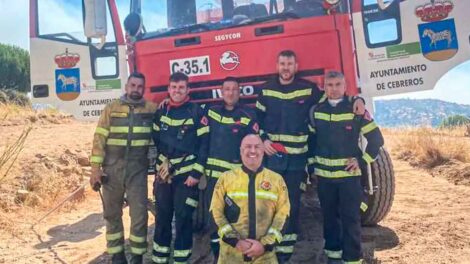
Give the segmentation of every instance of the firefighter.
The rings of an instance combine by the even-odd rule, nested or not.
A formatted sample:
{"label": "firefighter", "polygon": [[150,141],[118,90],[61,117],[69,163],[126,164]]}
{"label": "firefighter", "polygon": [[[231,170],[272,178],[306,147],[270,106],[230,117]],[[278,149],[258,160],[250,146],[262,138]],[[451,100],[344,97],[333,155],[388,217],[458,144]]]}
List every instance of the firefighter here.
{"label": "firefighter", "polygon": [[[145,76],[134,71],[129,77],[125,89],[126,94],[119,99],[112,102],[105,107],[100,117],[94,136],[91,160],[92,171],[89,183],[93,186],[98,183],[103,185],[103,196],[104,210],[103,214],[106,224],[107,252],[112,255],[112,263],[127,263],[124,251],[124,232],[122,218],[122,208],[125,193],[130,210],[131,224],[129,242],[130,240],[131,263],[142,263],[142,256],[147,250],[147,178],[148,160],[147,156],[149,143],[151,139],[152,118],[156,108],[154,104],[144,101],[143,97],[145,84]],[[100,182],[105,176],[107,181]]]}
{"label": "firefighter", "polygon": [[218,263],[223,264],[228,263],[232,264],[239,263],[278,263],[273,247],[282,240],[281,230],[289,213],[290,207],[288,197],[287,188],[283,179],[280,175],[262,166],[262,161],[264,154],[264,146],[259,136],[251,134],[245,137],[242,141],[240,149],[243,166],[223,173],[216,184],[210,209],[216,223],[219,228],[218,233],[221,238],[220,253]]}
{"label": "firefighter", "polygon": [[[275,248],[280,263],[286,262],[292,255],[297,238],[299,222],[298,223],[301,193],[307,188],[305,182],[308,176],[306,172],[308,145],[308,111],[314,105],[325,99],[324,94],[315,83],[296,77],[298,67],[296,55],[292,50],[284,50],[278,54],[277,63],[278,77],[263,84],[256,105],[258,121],[260,125],[260,134],[264,142],[265,151],[267,155],[265,162],[266,167],[282,175],[288,188],[291,207],[290,217],[283,232],[283,242]],[[347,98],[354,102],[355,112],[364,113],[364,102],[355,98]]]}
{"label": "firefighter", "polygon": [[[240,144],[243,137],[249,134],[258,134],[259,127],[255,119],[255,114],[252,109],[239,104],[240,90],[239,84],[236,78],[232,77],[227,77],[223,82],[221,90],[223,99],[223,105],[216,105],[211,107],[206,111],[201,121],[201,128],[197,131],[201,138],[201,146],[198,160],[199,168],[202,174],[203,169],[207,179],[207,185],[204,193],[206,204],[204,210],[208,211],[214,188],[218,178],[224,172],[241,166],[240,151]],[[211,248],[216,261],[219,253],[219,240],[216,230],[215,223],[210,218],[210,231],[216,231],[211,233]]]}
{"label": "firefighter", "polygon": [[197,135],[198,125],[202,117],[202,109],[196,104],[189,102],[188,76],[180,72],[170,75],[168,90],[170,100],[166,106],[156,111],[154,121],[152,137],[157,144],[157,171],[154,189],[156,201],[156,219],[152,260],[156,263],[170,263],[170,249],[172,237],[172,220],[175,215],[176,234],[174,245],[173,257],[174,263],[186,263],[191,255],[192,243],[192,214],[198,203],[198,191],[197,186],[200,175],[194,168],[197,158],[196,154],[199,148],[199,139]]}
{"label": "firefighter", "polygon": [[[384,141],[381,132],[367,111],[361,116],[354,114],[352,105],[345,96],[345,79],[342,73],[333,71],[326,74],[325,81],[325,89],[328,101],[323,102],[312,108],[310,112],[311,127],[315,130],[315,135],[309,139],[310,150],[314,156],[309,162],[309,170],[318,180],[318,193],[323,214],[324,226],[325,251],[330,263],[362,263],[361,243],[361,220],[360,209],[363,196],[363,189],[361,183],[361,171],[360,166],[361,162],[369,164],[375,160]],[[362,133],[367,140],[367,147],[363,153],[359,147],[359,138]]]}

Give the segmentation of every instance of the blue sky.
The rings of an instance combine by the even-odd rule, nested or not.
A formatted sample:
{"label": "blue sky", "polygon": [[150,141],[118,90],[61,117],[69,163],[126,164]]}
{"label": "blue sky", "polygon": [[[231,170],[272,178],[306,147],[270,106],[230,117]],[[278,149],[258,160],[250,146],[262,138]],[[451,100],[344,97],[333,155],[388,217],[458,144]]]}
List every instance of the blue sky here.
{"label": "blue sky", "polygon": [[[442,77],[433,90],[427,91],[403,94],[377,98],[376,99],[416,98],[420,99],[427,98],[433,98],[458,103],[470,105],[470,61],[465,62],[455,68]],[[0,43],[12,44],[21,47],[25,49],[29,49],[29,0],[0,0]],[[71,23],[71,19],[66,12],[50,12],[55,14],[54,17],[61,25],[66,26]],[[40,0],[47,4],[52,3],[47,8],[54,9],[53,0]],[[161,21],[158,17],[153,17],[152,20]],[[118,2],[123,2],[127,0],[118,0]],[[129,8],[126,5],[125,9]]]}

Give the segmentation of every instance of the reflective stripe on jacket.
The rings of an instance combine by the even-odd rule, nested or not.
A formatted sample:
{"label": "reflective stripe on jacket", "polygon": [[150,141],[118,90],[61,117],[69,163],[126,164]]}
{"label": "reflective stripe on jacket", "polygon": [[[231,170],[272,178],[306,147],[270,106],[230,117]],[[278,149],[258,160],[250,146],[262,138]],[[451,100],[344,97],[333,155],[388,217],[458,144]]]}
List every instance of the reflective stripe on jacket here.
{"label": "reflective stripe on jacket", "polygon": [[[226,255],[221,254],[219,258],[220,263],[232,263],[241,256],[237,250],[226,242],[231,239],[243,239],[250,238],[258,240],[267,247],[272,246],[282,240],[281,230],[290,211],[290,207],[287,188],[283,179],[280,175],[268,169],[264,168],[257,172],[251,172],[244,167],[224,172],[216,184],[210,208],[210,210],[219,229],[218,233],[224,243],[221,243],[221,252],[226,252]],[[232,207],[228,207],[226,197],[229,197],[233,206],[239,207],[238,216],[227,218],[228,210]]]}
{"label": "reflective stripe on jacket", "polygon": [[279,143],[283,145],[288,153],[289,163],[289,169],[298,170],[304,170],[307,161],[308,143],[308,137],[309,133],[308,126],[308,112],[311,107],[324,99],[324,92],[320,90],[316,84],[300,78],[296,78],[291,84],[285,85],[281,85],[278,78],[264,83],[256,104],[258,120],[261,128],[260,133],[263,140],[269,139],[274,143]]}
{"label": "reflective stripe on jacket", "polygon": [[121,98],[106,105],[101,114],[94,136],[92,154],[90,160],[92,164],[98,165],[105,164],[109,165],[113,164],[120,159],[132,160],[147,159],[148,147],[151,143],[152,118],[157,106],[150,102],[142,101],[138,103],[130,103],[124,95]]}
{"label": "reflective stripe on jacket", "polygon": [[[327,101],[315,106],[310,113],[311,127],[313,134],[310,138],[309,142],[310,156],[308,160],[309,168],[310,173],[314,172],[317,176],[328,178],[340,178],[357,176],[361,175],[360,169],[354,172],[345,171],[346,166],[349,158],[355,158],[364,164],[373,162],[377,156],[381,147],[384,143],[383,137],[378,127],[367,111],[363,116],[358,116],[353,113],[353,104],[345,98],[335,107],[331,106]],[[359,146],[359,139],[362,134],[367,140],[367,147],[363,153]]]}
{"label": "reflective stripe on jacket", "polygon": [[240,151],[241,140],[248,134],[257,134],[259,131],[259,127],[254,117],[253,110],[243,106],[238,105],[232,110],[226,110],[223,105],[217,105],[209,108],[205,113],[201,120],[201,126],[198,130],[198,134],[202,137],[198,160],[198,167],[201,173],[205,172],[207,176],[217,178],[224,172],[241,166]]}

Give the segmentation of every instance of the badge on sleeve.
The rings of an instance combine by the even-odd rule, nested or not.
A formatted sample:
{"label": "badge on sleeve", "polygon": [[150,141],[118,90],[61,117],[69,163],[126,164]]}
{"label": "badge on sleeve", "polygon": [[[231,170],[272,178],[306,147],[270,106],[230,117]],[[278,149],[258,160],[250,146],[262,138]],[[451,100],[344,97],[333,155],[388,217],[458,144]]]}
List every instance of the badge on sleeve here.
{"label": "badge on sleeve", "polygon": [[205,116],[203,116],[200,122],[202,124],[206,126],[208,125],[208,118]]}
{"label": "badge on sleeve", "polygon": [[252,127],[253,130],[257,133],[259,133],[259,127],[258,123],[255,123]]}
{"label": "badge on sleeve", "polygon": [[372,119],[372,118],[369,112],[366,110],[364,114],[364,119],[368,121],[371,121]]}

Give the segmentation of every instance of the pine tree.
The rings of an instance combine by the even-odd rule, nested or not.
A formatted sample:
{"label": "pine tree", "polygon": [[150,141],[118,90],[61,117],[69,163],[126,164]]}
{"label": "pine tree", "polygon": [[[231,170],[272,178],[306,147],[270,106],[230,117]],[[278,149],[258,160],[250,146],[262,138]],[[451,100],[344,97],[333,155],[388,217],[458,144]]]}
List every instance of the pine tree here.
{"label": "pine tree", "polygon": [[470,118],[462,115],[451,115],[453,116],[449,116],[443,120],[439,126],[441,128],[445,128],[459,126],[470,124]]}
{"label": "pine tree", "polygon": [[11,45],[0,44],[0,89],[12,89],[23,92],[30,92],[30,60],[28,51]]}

